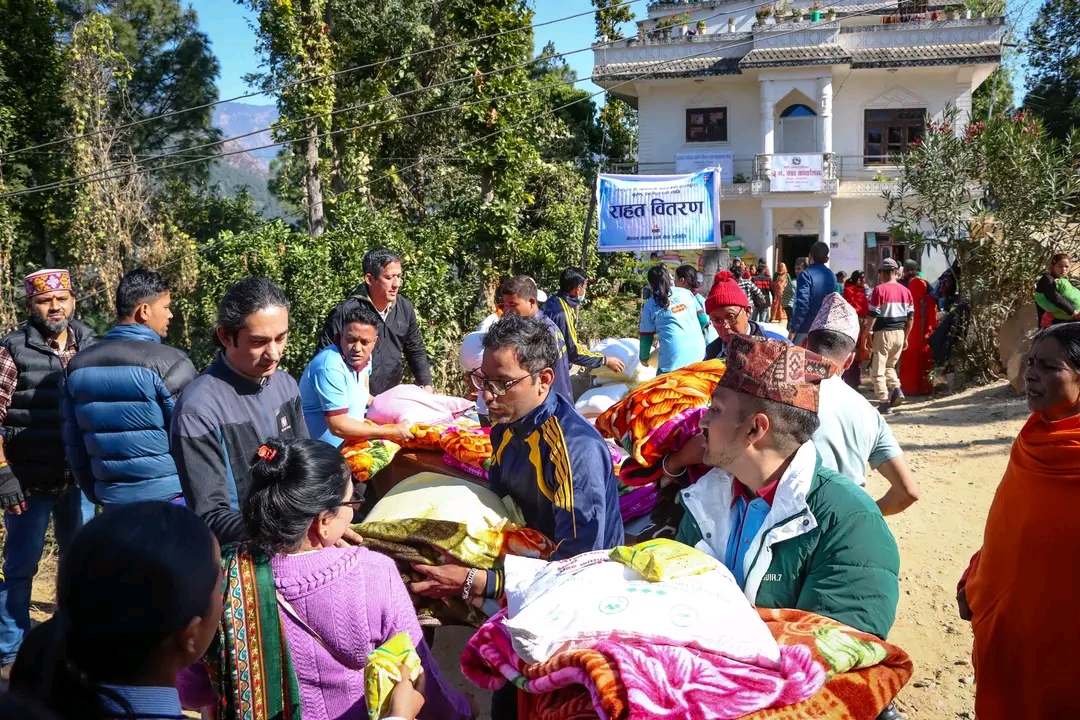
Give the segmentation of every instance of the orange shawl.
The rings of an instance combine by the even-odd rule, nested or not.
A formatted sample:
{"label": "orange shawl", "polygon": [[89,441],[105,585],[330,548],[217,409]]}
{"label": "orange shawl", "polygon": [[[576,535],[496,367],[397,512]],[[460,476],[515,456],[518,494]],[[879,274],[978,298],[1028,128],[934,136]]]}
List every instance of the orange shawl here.
{"label": "orange shawl", "polygon": [[1080,604],[1080,576],[1076,564],[1080,554],[1080,416],[1052,423],[1032,415],[1013,445],[1008,466],[996,493],[987,520],[982,548],[973,560],[966,584],[967,600],[973,614],[974,645],[973,656],[976,673],[976,716],[981,720],[1015,720],[1080,717],[1080,653],[1080,624],[1072,620]]}

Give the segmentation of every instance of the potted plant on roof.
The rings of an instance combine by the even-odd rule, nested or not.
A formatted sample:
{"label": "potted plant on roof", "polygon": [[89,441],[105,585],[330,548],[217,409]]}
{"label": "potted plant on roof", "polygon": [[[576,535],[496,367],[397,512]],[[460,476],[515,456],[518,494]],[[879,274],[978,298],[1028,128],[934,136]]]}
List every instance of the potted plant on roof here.
{"label": "potted plant on roof", "polygon": [[764,25],[769,17],[772,15],[772,8],[767,4],[762,4],[755,13],[755,17],[758,25]]}
{"label": "potted plant on roof", "polygon": [[697,33],[700,35],[705,35],[707,32],[707,24],[705,20],[699,20],[696,24]]}
{"label": "potted plant on roof", "polygon": [[791,18],[792,22],[797,23],[803,22],[805,18],[805,9],[797,7],[793,7],[791,11]]}
{"label": "potted plant on roof", "polygon": [[951,21],[957,19],[958,15],[958,9],[954,6],[950,5],[945,7],[943,11],[945,19]]}
{"label": "potted plant on roof", "polygon": [[810,6],[810,20],[813,22],[819,22],[821,19],[821,11],[822,5],[818,0],[814,0]]}
{"label": "potted plant on roof", "polygon": [[837,15],[835,7],[829,7],[826,12],[825,15],[826,20],[831,22],[835,20]]}

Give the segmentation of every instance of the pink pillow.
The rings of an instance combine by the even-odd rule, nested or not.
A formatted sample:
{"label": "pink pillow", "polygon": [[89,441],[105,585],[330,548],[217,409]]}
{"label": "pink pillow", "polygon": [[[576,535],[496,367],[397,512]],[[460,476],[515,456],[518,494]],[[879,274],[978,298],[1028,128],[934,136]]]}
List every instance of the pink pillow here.
{"label": "pink pillow", "polygon": [[395,387],[375,397],[367,412],[366,418],[374,423],[385,425],[407,422],[411,424],[440,425],[449,424],[473,407],[472,401],[461,398],[430,393],[417,385],[403,385]]}

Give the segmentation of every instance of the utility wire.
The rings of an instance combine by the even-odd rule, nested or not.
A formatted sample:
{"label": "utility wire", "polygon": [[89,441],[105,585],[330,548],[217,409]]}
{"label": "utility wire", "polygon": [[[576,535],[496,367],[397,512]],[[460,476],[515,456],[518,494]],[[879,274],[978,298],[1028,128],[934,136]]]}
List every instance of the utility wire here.
{"label": "utility wire", "polygon": [[[164,119],[228,103],[277,92],[292,87],[378,67],[403,60],[499,37],[555,24],[588,15],[595,15],[596,9],[543,22],[519,27],[398,56],[392,58],[294,81],[226,99],[215,101],[152,116],[110,128],[103,128],[91,132],[59,139],[26,148],[11,150],[0,152],[0,158],[14,155],[102,134],[132,128],[156,120]],[[615,8],[634,4],[643,0],[624,0],[609,7]]]}
{"label": "utility wire", "polygon": [[[548,56],[538,56],[521,63],[441,82],[431,86],[415,88],[372,101],[288,121],[277,126],[257,129],[243,134],[152,156],[150,160],[164,159],[178,155],[190,154],[197,150],[220,146],[226,143],[261,134],[282,127],[293,125],[370,107],[414,94],[426,90],[434,90],[450,85],[532,65],[542,60],[565,57],[587,51],[594,51],[599,47],[624,42],[623,38]],[[138,168],[138,161],[131,161],[76,177],[12,191],[0,195],[0,199],[54,189],[60,189],[83,184],[87,181],[95,179],[108,180],[126,176],[108,174],[128,168],[136,168],[136,172],[174,168],[198,162],[211,161],[216,158],[260,150],[304,141],[300,138],[230,152],[201,155],[192,160],[151,168]],[[452,110],[494,100],[509,98],[521,92],[472,103],[460,104],[400,117],[395,120],[401,120],[447,110]],[[340,129],[315,136],[320,138],[377,126],[388,121]],[[702,21],[733,14],[757,7],[756,2],[744,7],[724,10],[705,17]],[[566,84],[570,85],[595,78],[591,76]]]}
{"label": "utility wire", "polygon": [[[706,55],[722,49],[753,43],[752,39],[734,42],[718,47],[711,47],[699,53],[650,63],[636,75],[607,88],[538,114],[520,122],[457,146],[451,152],[457,152],[472,145],[537,121],[574,105],[594,98],[622,86],[636,81],[654,71],[657,67]],[[381,175],[345,189],[338,193],[331,193],[329,197],[318,203],[307,203],[302,208],[270,221],[266,221],[258,227],[236,234],[231,237],[241,237],[261,231],[276,222],[303,215],[309,210],[330,200],[335,200],[345,195],[362,189],[398,173],[416,168],[430,161],[448,159],[453,156],[448,154],[424,159],[418,162]],[[220,237],[195,250],[200,254],[211,250],[215,247]],[[187,258],[178,258],[157,266],[155,270],[160,271],[185,260]],[[105,286],[82,296],[82,300],[93,297],[105,291]],[[772,37],[780,37],[802,32],[801,28],[774,34]],[[845,16],[854,17],[872,13],[877,9],[875,7]],[[842,0],[824,5],[824,9],[840,5]]]}

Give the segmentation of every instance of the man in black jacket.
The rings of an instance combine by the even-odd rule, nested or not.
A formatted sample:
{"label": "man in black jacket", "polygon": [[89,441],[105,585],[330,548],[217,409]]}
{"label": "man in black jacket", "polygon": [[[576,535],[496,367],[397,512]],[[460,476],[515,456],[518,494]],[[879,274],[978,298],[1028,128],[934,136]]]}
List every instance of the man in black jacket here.
{"label": "man in black jacket", "polygon": [[365,304],[376,311],[380,321],[377,331],[379,340],[373,352],[370,391],[373,397],[401,384],[403,376],[403,364],[407,362],[416,383],[431,391],[433,382],[429,359],[424,346],[413,305],[409,300],[399,295],[402,279],[401,257],[388,249],[378,248],[368,252],[363,259],[365,282],[357,287],[353,294],[337,305],[326,320],[316,351],[336,343],[341,332],[343,319],[349,311]]}
{"label": "man in black jacket", "polygon": [[52,517],[60,556],[64,556],[77,530],[93,516],[94,508],[70,479],[61,434],[60,405],[61,384],[69,361],[78,353],[93,345],[96,339],[92,330],[74,318],[75,299],[68,270],[41,270],[23,279],[27,297],[28,322],[0,340],[0,507],[6,510],[3,576],[0,580],[0,678],[7,679],[24,634],[30,626],[29,610],[33,579],[43,551],[47,527]]}

